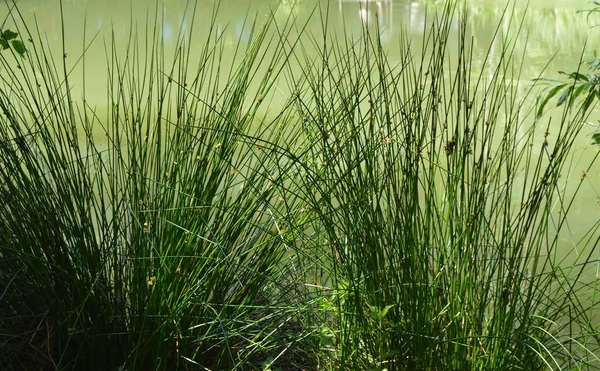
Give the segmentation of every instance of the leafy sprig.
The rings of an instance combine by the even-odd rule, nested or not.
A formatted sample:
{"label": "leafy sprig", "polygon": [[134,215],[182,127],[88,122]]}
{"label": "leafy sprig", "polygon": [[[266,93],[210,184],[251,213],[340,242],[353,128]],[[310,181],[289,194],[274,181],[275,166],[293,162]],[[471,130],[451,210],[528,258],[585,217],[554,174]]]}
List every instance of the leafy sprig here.
{"label": "leafy sprig", "polygon": [[0,47],[4,50],[9,49],[12,45],[12,47],[16,53],[23,57],[27,51],[24,44],[22,40],[17,39],[19,33],[9,30],[0,31]]}

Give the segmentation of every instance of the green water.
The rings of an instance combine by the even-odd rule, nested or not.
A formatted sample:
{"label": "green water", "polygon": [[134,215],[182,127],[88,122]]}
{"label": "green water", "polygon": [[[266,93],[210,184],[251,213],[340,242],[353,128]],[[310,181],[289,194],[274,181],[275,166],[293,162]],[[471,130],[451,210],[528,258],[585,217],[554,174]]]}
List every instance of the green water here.
{"label": "green water", "polygon": [[[85,96],[87,103],[101,113],[107,110],[107,45],[111,45],[113,37],[118,49],[125,50],[131,36],[131,25],[138,28],[138,41],[144,42],[146,25],[156,14],[161,23],[158,33],[164,41],[167,57],[180,34],[190,34],[191,60],[198,57],[192,54],[196,51],[200,52],[209,32],[215,1],[199,0],[195,9],[192,1],[174,0],[157,3],[146,0],[105,0],[64,0],[64,40],[67,62],[74,67],[71,77],[72,92],[75,99]],[[587,59],[593,57],[593,48],[600,40],[600,28],[592,28],[593,24],[600,23],[600,18],[587,19],[576,11],[591,6],[587,0],[533,0],[526,11],[526,1],[518,1],[513,8],[515,16],[512,23],[503,15],[506,5],[504,0],[467,0],[470,18],[467,30],[473,45],[474,65],[485,71],[498,59],[502,40],[515,40],[515,60],[522,63],[522,74],[517,82],[523,92],[532,79],[543,73],[544,77],[559,78],[558,71],[574,71],[580,58]],[[434,8],[440,8],[442,1],[429,0],[413,1],[406,0],[361,2],[344,0],[317,1],[313,0],[247,1],[222,0],[216,18],[216,28],[212,32],[221,36],[229,49],[224,51],[224,61],[233,57],[233,50],[241,39],[242,44],[251,37],[250,24],[255,17],[259,23],[271,10],[282,23],[291,16],[296,17],[298,24],[307,23],[306,34],[321,35],[323,26],[322,19],[314,7],[320,3],[321,11],[329,14],[329,30],[340,35],[359,35],[365,22],[372,24],[378,21],[381,31],[381,39],[391,62],[400,60],[400,34],[409,35],[417,51],[423,41],[427,24],[432,18]],[[562,236],[563,255],[570,256],[575,245],[600,216],[600,169],[597,165],[587,174],[578,198],[571,209],[570,234]],[[37,24],[50,49],[56,52],[57,59],[62,57],[63,34],[60,8],[57,1],[37,0],[22,0],[17,3],[29,25]],[[576,186],[586,164],[599,148],[589,144],[590,134],[596,129],[590,125],[585,130],[574,152],[569,172],[560,176]],[[286,86],[282,83],[275,91],[270,104],[274,110],[286,100]],[[0,15],[7,16],[10,12],[7,3],[3,2]],[[517,20],[523,20],[521,33],[516,37]],[[86,47],[85,65],[80,57]],[[449,46],[456,42],[455,34],[449,41]],[[598,122],[594,114],[590,120],[593,125]],[[10,29],[11,19],[7,18],[5,25]],[[489,64],[483,61],[489,50]],[[589,48],[583,52],[586,42]]]}

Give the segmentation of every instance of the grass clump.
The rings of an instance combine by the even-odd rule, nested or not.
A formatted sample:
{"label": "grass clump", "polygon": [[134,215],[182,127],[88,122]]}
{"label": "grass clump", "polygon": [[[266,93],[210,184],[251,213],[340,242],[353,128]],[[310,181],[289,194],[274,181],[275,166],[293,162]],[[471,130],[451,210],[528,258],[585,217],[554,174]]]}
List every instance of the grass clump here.
{"label": "grass clump", "polygon": [[[256,36],[248,45],[239,45],[239,56],[227,67],[219,34],[213,29],[196,65],[189,62],[190,44],[179,43],[170,65],[158,33],[159,19],[149,20],[150,29],[141,37],[133,30],[125,54],[113,47],[116,43],[109,40],[107,50],[109,108],[105,114],[70,95],[67,61],[55,63],[39,39],[15,70],[3,54],[5,73],[0,105],[3,113],[2,126],[2,240],[2,360],[15,368],[86,369],[217,369],[252,368],[284,351],[293,339],[285,336],[284,330],[294,326],[293,315],[297,309],[289,271],[282,270],[289,248],[276,227],[283,216],[275,184],[285,177],[286,167],[247,136],[260,102],[250,102],[251,86],[258,85],[260,94],[266,94],[285,54],[275,49],[279,40],[267,40],[273,19],[265,25],[248,24]],[[277,142],[278,132],[264,124],[261,140]],[[256,76],[260,64],[265,62],[274,73]],[[294,196],[287,195],[287,205],[294,205]],[[285,116],[269,125],[279,125]]]}
{"label": "grass clump", "polygon": [[[322,42],[316,63],[310,55],[303,55],[309,68],[294,84],[300,89],[296,99],[312,142],[310,161],[321,165],[311,167],[303,187],[315,228],[325,241],[319,253],[329,257],[318,286],[328,287],[319,293],[325,314],[321,317],[329,352],[323,357],[337,369],[528,369],[596,367],[597,327],[581,298],[570,300],[584,292],[555,260],[561,234],[565,233],[569,200],[559,179],[588,110],[565,110],[560,121],[527,125],[526,97],[519,97],[520,66],[513,61],[512,44],[506,41],[491,75],[473,69],[472,53],[464,28],[459,29],[455,50],[451,46],[455,9],[449,3],[443,13],[436,16],[421,48],[426,51],[416,56],[409,41],[401,40],[403,59],[396,65],[390,64],[374,30],[364,29],[364,39],[354,44]],[[597,239],[591,238],[581,245],[584,265],[592,263]],[[449,52],[458,56],[451,66]]]}
{"label": "grass clump", "polygon": [[[197,61],[192,59],[191,45],[182,34],[171,58],[158,34],[159,19],[149,20],[143,38],[133,30],[123,53],[112,40],[107,43],[108,109],[104,114],[72,96],[67,58],[58,63],[39,37],[24,24],[18,32],[35,41],[24,56],[1,54],[3,85],[0,89],[0,200],[4,206],[0,211],[0,362],[11,369],[197,369],[201,370],[250,369],[528,369],[597,367],[597,335],[588,306],[578,294],[597,239],[581,245],[584,263],[569,270],[556,264],[555,252],[570,209],[559,179],[587,112],[567,105],[560,120],[529,126],[517,84],[520,77],[508,41],[491,76],[475,72],[465,24],[451,3],[431,21],[432,27],[418,53],[407,40],[401,40],[403,60],[392,65],[379,41],[378,30],[365,25],[362,38],[332,38],[322,12],[324,39],[291,37],[298,24],[292,19],[278,23],[272,14],[262,25],[248,21],[253,37],[248,44],[238,43],[233,61],[225,60],[223,35],[212,28]],[[265,116],[263,109],[284,76],[292,92],[283,106]],[[457,45],[450,42],[452,26],[459,24]],[[448,51],[457,52],[458,59],[449,63]],[[80,61],[85,73],[85,52]]]}

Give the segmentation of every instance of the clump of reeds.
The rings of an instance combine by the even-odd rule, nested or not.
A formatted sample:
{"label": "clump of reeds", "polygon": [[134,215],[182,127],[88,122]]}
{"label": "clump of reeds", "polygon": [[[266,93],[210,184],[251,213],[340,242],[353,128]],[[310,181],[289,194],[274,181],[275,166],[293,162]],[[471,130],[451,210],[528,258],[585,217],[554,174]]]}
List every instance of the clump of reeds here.
{"label": "clump of reeds", "polygon": [[[467,20],[448,2],[444,11],[434,17],[420,53],[415,53],[409,41],[401,40],[403,59],[391,65],[377,35],[379,30],[366,27],[361,41],[334,42],[324,39],[316,61],[305,53],[304,76],[294,81],[298,94],[296,103],[313,144],[302,163],[307,172],[303,189],[314,228],[323,245],[317,254],[329,256],[319,280],[314,283],[320,290],[323,361],[339,369],[554,369],[598,366],[597,349],[598,329],[592,319],[590,292],[578,286],[585,268],[591,267],[598,238],[588,238],[578,246],[581,265],[568,269],[557,264],[558,239],[564,234],[571,199],[559,181],[575,140],[588,113],[587,106],[565,110],[559,119],[536,122],[519,85],[521,67],[513,58],[512,40],[496,40],[504,46],[491,69],[476,70],[465,28]],[[455,35],[451,28],[458,23],[459,30]]]}
{"label": "clump of reeds", "polygon": [[[150,19],[145,34],[132,29],[127,50],[117,50],[115,40],[107,40],[108,109],[102,113],[70,93],[70,59],[54,60],[57,51],[47,50],[42,39],[25,25],[18,27],[22,37],[32,39],[24,58],[1,54],[3,86],[0,90],[0,138],[1,236],[0,269],[2,273],[0,321],[1,363],[19,368],[98,370],[120,369],[246,369],[277,361],[286,363],[302,347],[290,347],[300,340],[287,333],[298,326],[295,314],[303,305],[294,294],[293,270],[288,269],[290,228],[285,213],[296,205],[294,194],[281,195],[278,190],[290,167],[263,143],[294,142],[294,137],[284,138],[278,127],[287,125],[288,117],[282,114],[268,123],[255,113],[268,93],[286,58],[282,45],[291,24],[279,29],[274,39],[272,15],[264,24],[248,21],[254,37],[248,44],[239,43],[234,61],[223,58],[223,38],[213,26],[197,61],[190,61],[190,44],[181,36],[174,55],[166,55],[158,18]],[[261,138],[248,136],[259,125]],[[85,67],[85,53],[76,65]],[[19,24],[19,12],[14,8],[14,21]]]}
{"label": "clump of reeds", "polygon": [[[93,370],[206,369],[535,369],[584,366],[597,361],[592,350],[597,334],[585,305],[576,295],[578,277],[555,264],[554,252],[569,209],[557,181],[586,112],[567,109],[560,121],[528,127],[518,92],[509,42],[490,77],[474,71],[464,28],[460,28],[458,46],[448,42],[456,13],[451,4],[435,18],[419,54],[403,39],[403,59],[395,66],[387,58],[376,29],[366,27],[360,40],[332,39],[324,26],[325,40],[308,45],[290,35],[296,23],[277,24],[271,14],[262,26],[249,22],[254,37],[247,45],[239,42],[233,62],[225,61],[222,36],[213,28],[197,60],[191,61],[191,43],[182,36],[169,57],[158,34],[159,20],[141,37],[134,29],[125,52],[108,41],[108,110],[101,113],[71,94],[69,58],[57,62],[34,31],[21,24],[19,35],[32,40],[24,57],[1,52],[0,136],[0,363],[18,369]],[[268,118],[259,113],[285,72],[292,92],[286,104]],[[455,46],[459,58],[450,67],[446,53]],[[302,67],[303,75],[293,74],[292,65]],[[562,213],[552,213],[557,199]],[[590,239],[587,252],[598,243]],[[85,71],[85,52],[80,62]]]}

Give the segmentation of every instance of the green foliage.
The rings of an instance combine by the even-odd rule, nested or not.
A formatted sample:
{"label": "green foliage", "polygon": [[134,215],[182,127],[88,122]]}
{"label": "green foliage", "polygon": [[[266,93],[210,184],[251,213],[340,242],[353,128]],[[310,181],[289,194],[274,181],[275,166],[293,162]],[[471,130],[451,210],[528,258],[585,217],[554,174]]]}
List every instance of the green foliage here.
{"label": "green foliage", "polygon": [[[584,62],[579,64],[577,71],[569,72],[559,71],[559,74],[564,75],[568,81],[563,81],[545,78],[538,78],[533,80],[543,87],[542,92],[538,98],[538,105],[536,113],[536,120],[540,120],[545,111],[548,102],[558,95],[556,103],[557,108],[565,103],[570,106],[576,102],[580,102],[581,109],[586,111],[600,99],[600,75],[597,74],[600,69],[600,59],[595,55],[593,59]],[[594,8],[587,10],[578,11],[587,13],[588,20],[593,15],[600,12],[600,2],[593,0]],[[592,144],[600,144],[598,140],[598,133],[593,133],[592,138]],[[590,73],[585,74],[581,72],[580,67],[585,64]]]}
{"label": "green foliage", "polygon": [[[225,43],[213,20],[210,39],[200,46],[181,34],[173,56],[166,56],[157,15],[142,35],[131,29],[131,41],[148,47],[117,50],[116,41],[108,41],[108,109],[103,113],[71,96],[67,58],[53,59],[41,39],[24,25],[18,32],[35,41],[20,70],[11,70],[0,87],[0,315],[0,368],[64,370],[273,370],[308,369],[353,370],[455,369],[530,370],[598,367],[598,331],[589,308],[578,295],[589,295],[581,278],[599,241],[589,238],[577,247],[583,263],[563,268],[554,257],[573,200],[565,194],[558,181],[588,108],[568,104],[560,124],[542,130],[523,121],[523,104],[512,80],[511,44],[505,44],[491,81],[473,71],[464,19],[450,5],[428,25],[423,51],[418,53],[402,38],[402,61],[392,66],[375,29],[366,28],[359,39],[333,39],[330,33],[306,39],[290,36],[302,26],[289,19],[282,24],[271,14],[262,25],[250,22],[253,40],[236,45],[232,62],[223,53]],[[267,106],[276,85],[287,81],[292,92],[277,110]],[[10,67],[18,53],[0,53],[0,66]],[[457,51],[445,42],[460,23]],[[458,51],[458,63],[449,64],[446,55]],[[198,60],[192,60],[191,48],[202,48]]]}
{"label": "green foliage", "polygon": [[547,85],[544,94],[540,96],[536,113],[536,120],[541,119],[547,104],[551,100],[560,93],[559,97],[556,102],[556,106],[558,107],[566,103],[570,106],[579,99],[583,98],[581,105],[583,110],[587,111],[594,102],[600,98],[600,76],[596,75],[596,60],[587,63],[594,69],[588,74],[583,74],[577,71],[569,73],[562,71],[558,73],[567,77],[568,82],[563,82],[545,78],[538,78],[534,80],[541,85]]}
{"label": "green foliage", "polygon": [[19,56],[23,57],[26,52],[26,49],[23,42],[21,40],[17,39],[18,33],[8,30],[0,31],[0,47],[3,50],[10,49],[11,45],[14,50]]}

